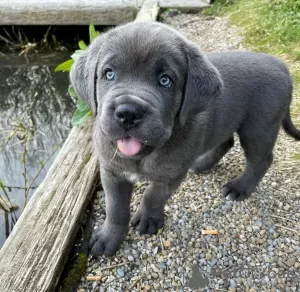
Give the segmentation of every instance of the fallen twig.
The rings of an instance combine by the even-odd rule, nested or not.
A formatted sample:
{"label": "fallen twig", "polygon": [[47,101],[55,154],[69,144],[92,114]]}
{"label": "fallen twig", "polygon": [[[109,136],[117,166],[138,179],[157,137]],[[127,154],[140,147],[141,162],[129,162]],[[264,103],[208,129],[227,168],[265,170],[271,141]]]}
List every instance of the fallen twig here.
{"label": "fallen twig", "polygon": [[131,289],[137,285],[137,283],[142,279],[140,278],[136,279],[132,284],[132,285],[129,286],[126,291],[130,291],[130,289]]}
{"label": "fallen twig", "polygon": [[106,267],[105,267],[101,269],[100,270],[101,273],[103,270],[112,269],[116,267],[124,266],[125,265],[129,263],[127,262],[121,262],[123,263],[116,264]]}
{"label": "fallen twig", "polygon": [[[101,269],[100,269],[99,273],[100,273],[105,270],[112,269],[118,267],[123,266],[129,263],[127,262],[123,262],[121,263],[112,265],[105,267]],[[100,275],[88,276],[86,278],[87,281],[100,281],[103,277],[103,276],[101,273]]]}
{"label": "fallen twig", "polygon": [[210,230],[202,230],[202,234],[205,235],[218,235],[219,233],[219,231],[217,230],[212,230],[208,229]]}
{"label": "fallen twig", "polygon": [[163,243],[162,238],[163,237],[159,236],[160,240],[160,245],[161,243],[162,252],[164,250],[164,246]]}
{"label": "fallen twig", "polygon": [[275,225],[276,227],[280,227],[281,228],[286,229],[295,233],[299,233],[299,231],[291,228],[276,224]]}
{"label": "fallen twig", "polygon": [[95,276],[87,276],[86,279],[88,281],[101,281],[102,277],[102,275],[97,275]]}
{"label": "fallen twig", "polygon": [[300,227],[296,222],[295,224],[295,220],[294,220],[281,216],[269,214],[269,216],[276,218],[282,219],[287,221],[292,222],[298,227]]}

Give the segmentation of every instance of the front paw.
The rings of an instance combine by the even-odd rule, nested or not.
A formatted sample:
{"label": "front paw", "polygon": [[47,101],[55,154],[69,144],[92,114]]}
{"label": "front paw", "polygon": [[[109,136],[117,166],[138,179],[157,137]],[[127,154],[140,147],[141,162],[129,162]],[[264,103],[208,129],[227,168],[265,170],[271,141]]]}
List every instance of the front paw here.
{"label": "front paw", "polygon": [[110,256],[116,253],[124,239],[128,231],[128,230],[121,226],[117,225],[105,224],[95,230],[92,235],[89,245],[90,250],[92,255],[99,256],[101,255]]}
{"label": "front paw", "polygon": [[136,213],[133,218],[131,222],[132,226],[141,234],[156,234],[160,228],[162,228],[164,224],[164,212],[162,211],[154,211],[152,212],[144,210],[141,207]]}
{"label": "front paw", "polygon": [[234,181],[230,181],[232,182],[229,182],[222,187],[222,192],[223,196],[233,201],[242,201],[250,197],[251,193],[251,191],[246,187],[244,187],[240,185],[236,182]]}

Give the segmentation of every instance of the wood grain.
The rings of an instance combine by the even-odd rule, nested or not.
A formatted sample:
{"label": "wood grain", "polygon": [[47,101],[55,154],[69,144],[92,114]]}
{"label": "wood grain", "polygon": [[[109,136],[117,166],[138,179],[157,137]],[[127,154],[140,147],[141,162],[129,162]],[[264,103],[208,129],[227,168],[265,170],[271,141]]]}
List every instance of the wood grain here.
{"label": "wood grain", "polygon": [[35,192],[19,219],[13,230],[0,251],[0,292],[26,291],[34,292],[53,291],[62,271],[80,224],[80,220],[92,195],[98,176],[98,164],[96,156],[92,153],[92,126],[84,127],[73,127],[67,139],[42,183]]}
{"label": "wood grain", "polygon": [[[139,8],[144,5],[145,0],[54,0],[0,0],[0,25],[89,25],[91,22],[96,25],[116,25],[128,22],[134,20]],[[198,11],[209,6],[209,0],[159,0],[157,6],[164,8],[168,8],[177,9],[183,11]]]}
{"label": "wood grain", "polygon": [[0,3],[0,25],[75,25],[89,25],[91,22],[96,25],[116,25],[134,20],[137,12],[136,4],[132,1],[127,2],[126,0],[115,0],[111,1],[107,0],[46,0],[48,1],[40,0],[2,0]]}

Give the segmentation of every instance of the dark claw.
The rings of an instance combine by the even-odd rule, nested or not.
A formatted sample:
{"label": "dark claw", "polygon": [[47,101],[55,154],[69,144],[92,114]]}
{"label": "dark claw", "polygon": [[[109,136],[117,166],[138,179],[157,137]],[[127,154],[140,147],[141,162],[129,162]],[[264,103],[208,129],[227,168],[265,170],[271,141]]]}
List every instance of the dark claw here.
{"label": "dark claw", "polygon": [[222,189],[222,193],[224,197],[228,198],[233,201],[242,201],[250,197],[251,193],[244,189],[237,187],[234,182],[230,182],[225,185],[224,185]]}
{"label": "dark claw", "polygon": [[149,216],[141,214],[138,212],[134,217],[131,222],[132,226],[141,234],[156,234],[160,228],[162,228],[164,224],[164,217],[163,213],[162,216],[158,218],[151,217],[149,214]]}
{"label": "dark claw", "polygon": [[89,248],[91,252],[92,255],[99,256],[103,255],[108,256],[115,254],[118,249],[119,249],[126,234],[122,228],[115,226],[110,226],[106,227],[102,226],[94,231],[90,241],[89,244]]}

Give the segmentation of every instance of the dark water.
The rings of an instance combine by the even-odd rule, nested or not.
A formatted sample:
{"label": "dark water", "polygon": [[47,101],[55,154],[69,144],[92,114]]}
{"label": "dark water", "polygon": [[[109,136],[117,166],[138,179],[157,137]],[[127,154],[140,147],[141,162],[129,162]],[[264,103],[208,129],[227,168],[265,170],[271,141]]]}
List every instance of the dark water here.
{"label": "dark water", "polygon": [[[32,57],[28,61],[24,57],[12,56],[0,56],[0,179],[6,187],[11,203],[19,205],[19,209],[12,213],[5,213],[0,207],[0,247],[2,246],[15,221],[23,210],[25,194],[24,185],[24,163],[21,162],[24,149],[24,134],[29,133],[29,139],[26,145],[26,153],[25,158],[26,166],[27,188],[41,167],[41,162],[45,163],[49,157],[67,136],[71,126],[70,121],[75,108],[74,102],[67,93],[68,83],[68,73],[54,73],[55,66],[69,57],[65,53]],[[38,186],[45,176],[55,157],[56,152],[40,173],[28,193],[29,199],[34,191],[34,187]],[[8,137],[14,130],[17,131],[3,151],[3,149]],[[3,192],[0,188],[0,195],[4,196]]]}

